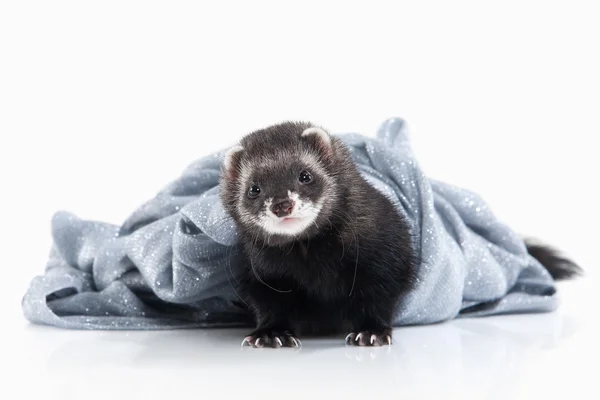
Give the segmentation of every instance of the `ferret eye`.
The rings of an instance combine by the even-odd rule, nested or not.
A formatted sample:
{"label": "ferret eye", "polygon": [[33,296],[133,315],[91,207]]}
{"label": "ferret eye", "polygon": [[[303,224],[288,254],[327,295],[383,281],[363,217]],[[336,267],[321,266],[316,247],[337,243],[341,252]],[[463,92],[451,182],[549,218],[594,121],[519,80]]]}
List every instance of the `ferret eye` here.
{"label": "ferret eye", "polygon": [[300,182],[304,184],[310,183],[312,180],[312,176],[308,171],[304,170],[300,173],[299,180]]}
{"label": "ferret eye", "polygon": [[261,191],[260,187],[256,185],[252,185],[249,189],[247,194],[249,198],[253,199],[258,197]]}

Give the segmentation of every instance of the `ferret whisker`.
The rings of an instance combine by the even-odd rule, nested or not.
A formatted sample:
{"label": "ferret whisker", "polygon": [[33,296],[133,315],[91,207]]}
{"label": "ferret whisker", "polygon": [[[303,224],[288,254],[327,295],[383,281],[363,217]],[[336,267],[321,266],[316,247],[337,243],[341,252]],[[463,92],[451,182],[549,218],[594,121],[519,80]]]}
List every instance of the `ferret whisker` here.
{"label": "ferret whisker", "polygon": [[[352,234],[356,245],[356,255],[354,273],[351,288],[348,297],[352,295],[355,285],[357,272],[358,268],[359,255],[359,251],[360,247],[357,235],[353,225],[353,221],[347,221],[347,226]],[[340,210],[336,210],[334,213],[342,214],[340,216],[345,216],[350,219],[350,216],[346,213]],[[342,242],[343,244],[343,239]]]}
{"label": "ferret whisker", "polygon": [[231,266],[231,256],[234,246],[228,246],[226,253],[226,265],[228,269],[231,274],[232,278],[239,284],[239,282],[235,276],[235,275]]}
{"label": "ferret whisker", "polygon": [[330,218],[328,218],[326,219],[330,222],[330,226],[335,228],[336,229],[341,240],[340,239],[342,246],[342,254],[340,258],[340,260],[343,260],[345,253],[345,247],[343,238],[341,233],[339,229],[331,223]]}
{"label": "ferret whisker", "polygon": [[[276,288],[273,287],[265,282],[258,274],[255,268],[254,269],[254,264],[252,258],[250,258],[250,265],[253,272],[258,281],[267,287],[278,293],[288,293],[292,291],[291,289],[289,290],[280,290]],[[258,238],[258,234],[257,234],[252,242],[253,249],[255,245]],[[260,253],[264,247],[264,243],[262,248],[259,250],[259,254]]]}
{"label": "ferret whisker", "polygon": [[226,274],[228,282],[234,293],[250,310],[250,307],[246,301],[241,297],[230,280],[229,275],[235,280],[238,285],[240,283],[239,282],[236,278],[230,263],[231,257],[231,253],[233,249],[233,246],[229,246],[228,252],[226,252],[226,256],[227,258],[226,262],[227,270],[228,273]]}
{"label": "ferret whisker", "polygon": [[293,241],[291,246],[287,253],[286,252],[286,256],[288,256],[294,248],[295,244],[295,241]]}

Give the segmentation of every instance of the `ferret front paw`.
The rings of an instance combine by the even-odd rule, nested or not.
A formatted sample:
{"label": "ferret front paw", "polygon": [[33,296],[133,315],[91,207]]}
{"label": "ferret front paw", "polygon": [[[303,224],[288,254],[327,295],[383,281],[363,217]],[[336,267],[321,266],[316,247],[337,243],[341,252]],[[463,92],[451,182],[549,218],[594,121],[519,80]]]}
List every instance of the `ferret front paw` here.
{"label": "ferret front paw", "polygon": [[242,340],[242,346],[250,346],[256,348],[270,347],[271,348],[287,347],[298,348],[302,346],[302,342],[289,331],[280,331],[268,329],[257,329]]}
{"label": "ferret front paw", "polygon": [[378,331],[368,331],[352,332],[347,335],[345,341],[346,345],[361,346],[373,346],[392,345],[392,334],[391,329],[385,329]]}

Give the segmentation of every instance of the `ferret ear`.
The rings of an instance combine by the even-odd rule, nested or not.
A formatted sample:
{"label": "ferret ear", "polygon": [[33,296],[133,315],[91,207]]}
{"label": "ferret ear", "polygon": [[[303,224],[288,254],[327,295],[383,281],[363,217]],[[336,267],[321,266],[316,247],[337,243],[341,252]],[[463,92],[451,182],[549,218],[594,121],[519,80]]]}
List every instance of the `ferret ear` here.
{"label": "ferret ear", "polygon": [[225,175],[228,179],[232,180],[236,178],[239,172],[239,166],[242,154],[244,149],[241,145],[237,145],[227,150],[225,154],[224,159],[222,166],[222,170]]}
{"label": "ferret ear", "polygon": [[301,135],[301,137],[310,142],[319,152],[326,161],[332,156],[333,152],[332,139],[329,133],[323,129],[319,127],[312,127],[305,129]]}

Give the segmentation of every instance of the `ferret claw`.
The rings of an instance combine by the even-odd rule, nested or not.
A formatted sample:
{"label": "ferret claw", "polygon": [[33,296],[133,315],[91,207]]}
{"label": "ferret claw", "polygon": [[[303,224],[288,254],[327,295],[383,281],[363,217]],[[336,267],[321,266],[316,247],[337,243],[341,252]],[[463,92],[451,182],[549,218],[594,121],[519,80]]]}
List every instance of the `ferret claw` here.
{"label": "ferret claw", "polygon": [[300,339],[298,339],[292,336],[290,336],[290,340],[292,341],[294,345],[293,347],[302,347],[302,343],[301,343]]}
{"label": "ferret claw", "polygon": [[354,333],[350,333],[346,336],[345,341],[345,343],[348,344],[350,343],[353,337]]}
{"label": "ferret claw", "polygon": [[292,333],[288,331],[282,331],[260,330],[261,331],[256,331],[245,337],[241,345],[243,347],[247,345],[254,348],[276,348],[287,347],[298,348],[302,347],[301,341],[292,335]]}
{"label": "ferret claw", "polygon": [[392,341],[391,334],[387,333],[390,330],[385,330],[382,332],[377,332],[373,333],[372,331],[352,332],[347,335],[345,339],[346,345],[367,346],[372,346],[391,345]]}

